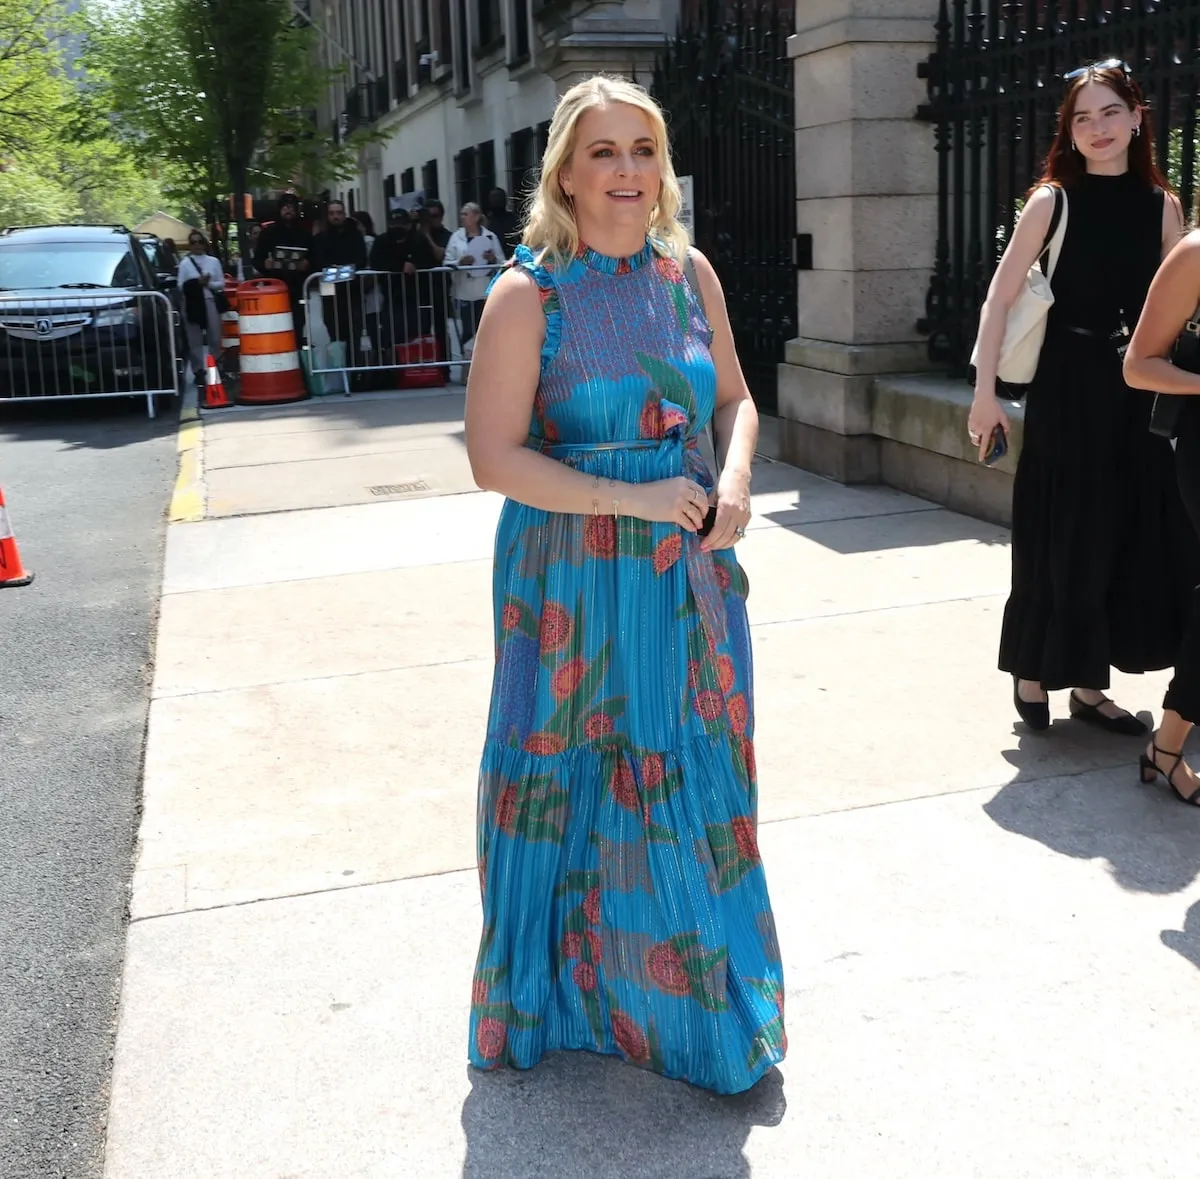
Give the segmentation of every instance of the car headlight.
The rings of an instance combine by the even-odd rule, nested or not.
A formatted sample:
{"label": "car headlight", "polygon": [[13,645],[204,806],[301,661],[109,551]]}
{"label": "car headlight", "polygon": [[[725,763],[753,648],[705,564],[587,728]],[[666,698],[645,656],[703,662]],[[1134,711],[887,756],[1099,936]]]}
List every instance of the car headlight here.
{"label": "car headlight", "polygon": [[138,322],[138,310],[136,306],[128,306],[103,310],[97,313],[93,321],[93,326],[97,328],[108,328],[128,326],[135,326]]}

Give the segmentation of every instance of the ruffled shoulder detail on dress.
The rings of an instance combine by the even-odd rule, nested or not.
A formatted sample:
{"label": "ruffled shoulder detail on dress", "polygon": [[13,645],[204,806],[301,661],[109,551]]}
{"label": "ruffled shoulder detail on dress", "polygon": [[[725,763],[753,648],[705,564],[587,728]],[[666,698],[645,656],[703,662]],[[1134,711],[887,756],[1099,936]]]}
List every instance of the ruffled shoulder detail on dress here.
{"label": "ruffled shoulder detail on dress", "polygon": [[[552,266],[539,262],[537,256],[531,248],[523,244],[517,246],[504,269],[520,268],[530,275],[536,283],[546,321],[546,330],[541,352],[541,372],[545,371],[558,352],[562,333],[562,316],[558,290]],[[499,275],[489,284],[489,293]]]}

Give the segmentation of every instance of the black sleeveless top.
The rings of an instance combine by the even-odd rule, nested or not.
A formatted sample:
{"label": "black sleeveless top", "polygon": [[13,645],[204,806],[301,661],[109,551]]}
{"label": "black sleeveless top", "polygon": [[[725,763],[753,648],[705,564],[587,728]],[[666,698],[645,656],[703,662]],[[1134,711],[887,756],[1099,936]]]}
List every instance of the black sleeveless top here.
{"label": "black sleeveless top", "polygon": [[1120,176],[1085,175],[1079,184],[1066,190],[1068,203],[1066,235],[1052,284],[1056,300],[1049,317],[1048,328],[1076,327],[1107,336],[1124,322],[1132,333],[1160,261],[1164,196],[1163,190],[1146,188],[1130,171]]}

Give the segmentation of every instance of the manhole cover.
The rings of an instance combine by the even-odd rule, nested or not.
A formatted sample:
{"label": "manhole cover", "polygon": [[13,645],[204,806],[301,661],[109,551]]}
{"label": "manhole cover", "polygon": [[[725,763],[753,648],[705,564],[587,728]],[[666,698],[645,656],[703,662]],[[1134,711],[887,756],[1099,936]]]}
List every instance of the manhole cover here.
{"label": "manhole cover", "polygon": [[396,484],[372,486],[366,489],[373,495],[380,496],[401,495],[430,490],[429,486],[425,480],[416,480],[409,482]]}

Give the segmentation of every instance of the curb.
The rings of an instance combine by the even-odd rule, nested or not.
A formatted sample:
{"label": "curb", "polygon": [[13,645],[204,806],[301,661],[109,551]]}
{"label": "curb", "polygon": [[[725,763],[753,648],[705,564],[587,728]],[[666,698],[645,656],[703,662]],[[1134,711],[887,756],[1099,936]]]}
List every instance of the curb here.
{"label": "curb", "polygon": [[196,522],[205,519],[205,490],[203,478],[203,428],[198,409],[198,395],[194,386],[184,392],[181,404],[177,449],[179,456],[179,469],[170,506],[168,519],[170,523]]}

